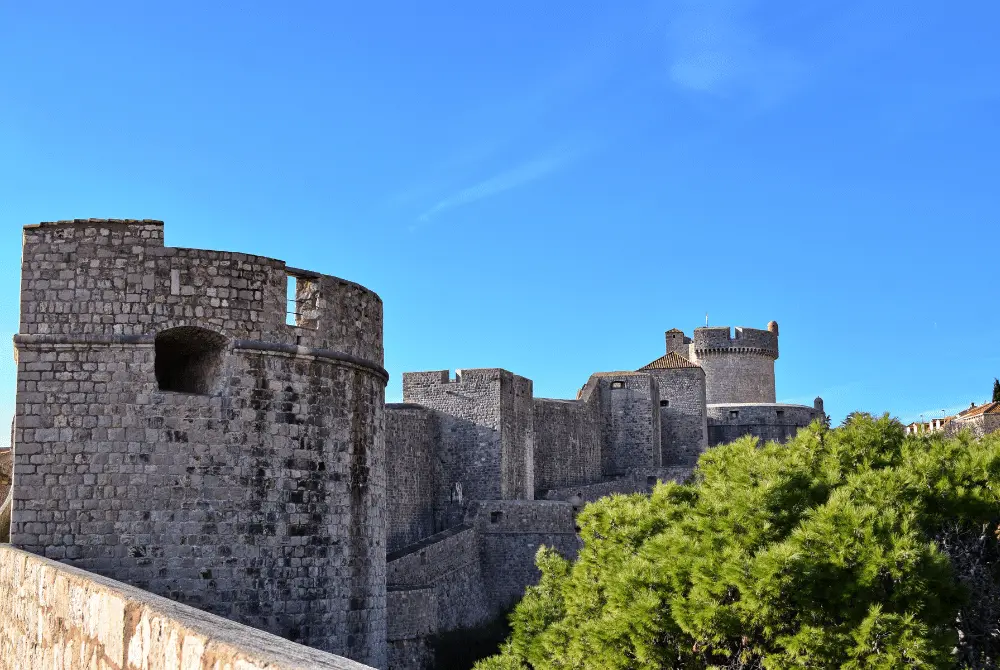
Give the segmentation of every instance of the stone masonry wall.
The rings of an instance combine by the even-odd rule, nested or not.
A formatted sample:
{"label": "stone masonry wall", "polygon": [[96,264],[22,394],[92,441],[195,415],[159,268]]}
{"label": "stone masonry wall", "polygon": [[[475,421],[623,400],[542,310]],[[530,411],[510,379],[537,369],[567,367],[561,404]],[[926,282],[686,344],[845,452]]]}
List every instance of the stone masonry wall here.
{"label": "stone masonry wall", "polygon": [[438,499],[448,493],[440,490],[436,476],[437,447],[440,440],[438,417],[434,411],[417,405],[389,404],[386,408],[386,427],[388,528],[387,549],[391,552],[418,541],[435,533],[435,505]]}
{"label": "stone masonry wall", "polygon": [[4,450],[0,450],[0,543],[9,541],[11,505],[12,501],[10,497],[13,465],[12,454],[12,450],[8,449]]}
{"label": "stone masonry wall", "polygon": [[687,358],[701,366],[705,371],[707,404],[742,403],[774,403],[776,398],[775,389],[774,361],[778,356],[778,336],[776,332],[751,328],[706,327],[695,329],[693,339],[690,344]]}
{"label": "stone masonry wall", "polygon": [[619,494],[650,493],[657,482],[665,482],[670,481],[682,483],[690,477],[694,470],[693,466],[672,466],[670,467],[652,468],[634,471],[622,477],[585,485],[548,490],[544,499],[548,500],[569,502],[579,509],[584,504],[612,495]]}
{"label": "stone masonry wall", "polygon": [[13,467],[12,450],[10,449],[0,450],[0,505],[7,499],[10,488]]}
{"label": "stone masonry wall", "polygon": [[656,467],[660,465],[661,447],[658,386],[653,377],[644,373],[603,373],[599,378],[602,397],[608,398],[601,409],[604,415],[602,464],[604,476],[618,476],[636,468]]}
{"label": "stone masonry wall", "polygon": [[795,436],[799,429],[809,425],[815,418],[822,418],[819,411],[812,407],[802,405],[780,404],[722,404],[707,406],[708,419],[709,444],[713,446],[730,442],[744,435],[751,435],[766,441],[784,442]]}
{"label": "stone masonry wall", "polygon": [[533,412],[533,381],[510,373],[509,380],[505,374],[501,382],[501,499],[531,500],[534,496],[534,435]]}
{"label": "stone masonry wall", "polygon": [[440,442],[438,448],[438,488],[448,492],[449,499],[488,500],[503,499],[505,495],[527,495],[525,487],[531,479],[526,455],[532,447],[524,441],[527,435],[526,422],[530,421],[532,415],[522,409],[530,399],[530,382],[500,369],[476,369],[457,372],[454,380],[449,379],[448,371],[403,373],[403,402],[419,404],[440,412]]}
{"label": "stone masonry wall", "polygon": [[374,293],[338,278],[316,276],[319,330],[284,325],[286,270],[282,262],[243,254],[163,248],[161,223],[82,221],[27,227],[24,234],[21,332],[15,339],[18,369],[11,541],[21,547],[327,651],[334,651],[377,666],[385,666],[385,542],[386,524],[381,302]]}
{"label": "stone masonry wall", "polygon": [[304,667],[333,670],[371,670],[368,666],[293,643],[267,633],[223,619],[128,586],[4,545],[0,545],[0,670],[17,670],[23,668],[101,668],[105,670],[199,670],[290,670]]}
{"label": "stone masonry wall", "polygon": [[661,465],[693,466],[708,445],[707,430],[705,372],[699,368],[678,368],[674,369],[653,369],[648,371],[658,382],[660,403],[661,441]]}
{"label": "stone masonry wall", "polygon": [[543,399],[534,399],[535,461],[535,486],[538,491],[598,481],[602,474],[601,456],[602,448],[601,441],[603,417],[601,413],[600,383],[589,383],[578,401]]}
{"label": "stone masonry wall", "polygon": [[974,437],[982,437],[995,431],[1000,430],[1000,416],[994,415],[978,415],[970,418],[960,418],[953,420],[947,425],[945,430],[948,435],[954,435],[964,430],[969,430]]}
{"label": "stone masonry wall", "polygon": [[491,501],[479,503],[474,524],[479,537],[483,573],[486,577],[486,593],[492,617],[498,615],[516,603],[523,595],[527,586],[536,584],[541,574],[535,565],[535,556],[539,548],[544,545],[555,549],[566,558],[574,559],[580,548],[580,541],[575,531],[574,508],[569,503],[544,501]]}
{"label": "stone masonry wall", "polygon": [[[444,631],[479,625],[489,620],[490,614],[484,584],[493,580],[495,575],[481,572],[479,538],[472,526],[460,526],[427,538],[418,544],[389,555],[387,581],[390,590],[410,590],[416,588],[432,588],[436,596],[435,618],[437,630]],[[400,634],[389,639],[400,639]],[[390,611],[390,619],[395,614]],[[412,637],[408,634],[401,637]]]}
{"label": "stone masonry wall", "polygon": [[751,403],[774,403],[776,398],[775,387],[774,360],[770,357],[754,353],[746,354],[723,352],[721,353],[702,353],[696,361],[705,371],[706,379],[706,399],[708,404]]}
{"label": "stone masonry wall", "polygon": [[432,667],[434,659],[433,651],[429,643],[429,637],[438,632],[437,619],[437,595],[433,588],[414,588],[401,590],[391,589],[387,592],[387,608],[390,613],[388,632],[388,670],[421,670]]}

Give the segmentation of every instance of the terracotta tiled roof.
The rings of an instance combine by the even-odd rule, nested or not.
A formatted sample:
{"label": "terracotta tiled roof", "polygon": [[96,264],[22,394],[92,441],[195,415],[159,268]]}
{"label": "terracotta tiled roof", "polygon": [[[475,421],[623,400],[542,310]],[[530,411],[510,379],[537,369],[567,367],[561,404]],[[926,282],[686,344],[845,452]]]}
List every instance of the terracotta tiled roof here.
{"label": "terracotta tiled roof", "polygon": [[611,371],[609,372],[597,372],[592,374],[591,377],[605,377],[628,376],[637,376],[641,371]]}
{"label": "terracotta tiled roof", "polygon": [[968,409],[960,413],[957,418],[964,419],[982,415],[1000,415],[1000,402],[992,402]]}
{"label": "terracotta tiled roof", "polygon": [[699,366],[680,355],[675,352],[671,352],[653,361],[640,369],[639,371],[659,369],[699,368]]}

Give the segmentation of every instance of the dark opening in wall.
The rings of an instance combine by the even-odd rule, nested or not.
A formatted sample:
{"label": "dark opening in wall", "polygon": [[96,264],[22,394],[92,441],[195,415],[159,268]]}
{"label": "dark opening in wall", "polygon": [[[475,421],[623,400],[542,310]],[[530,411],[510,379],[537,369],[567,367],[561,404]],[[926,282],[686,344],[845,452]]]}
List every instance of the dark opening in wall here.
{"label": "dark opening in wall", "polygon": [[299,310],[297,301],[298,279],[293,275],[287,275],[287,281],[286,298],[287,302],[286,311],[286,325],[294,326],[298,325],[299,315]]}
{"label": "dark opening in wall", "polygon": [[776,414],[778,418],[783,418],[784,416],[784,410],[776,410]]}
{"label": "dark opening in wall", "polygon": [[498,523],[502,519],[503,513],[502,511],[493,511],[490,515],[490,519],[491,523]]}
{"label": "dark opening in wall", "polygon": [[209,394],[214,390],[222,361],[226,338],[219,334],[199,327],[178,327],[158,333],[155,340],[155,374],[159,389],[165,391],[201,394]]}
{"label": "dark opening in wall", "polygon": [[739,417],[739,411],[737,410],[730,410],[729,415],[731,419],[735,419]]}
{"label": "dark opening in wall", "polygon": [[660,400],[660,406],[663,407],[668,407],[669,405],[669,400]]}
{"label": "dark opening in wall", "polygon": [[313,330],[317,329],[319,286],[316,280],[318,276],[304,271],[287,269],[286,274],[287,279],[286,290],[286,325]]}

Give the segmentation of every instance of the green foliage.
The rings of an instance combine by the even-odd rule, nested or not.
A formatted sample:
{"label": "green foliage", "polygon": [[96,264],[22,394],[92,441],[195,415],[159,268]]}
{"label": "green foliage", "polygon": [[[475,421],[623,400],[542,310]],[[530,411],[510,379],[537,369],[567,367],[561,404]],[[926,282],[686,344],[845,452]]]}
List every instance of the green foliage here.
{"label": "green foliage", "polygon": [[499,655],[478,663],[477,670],[651,670],[665,668],[845,668],[853,670],[891,668],[988,667],[999,656],[994,631],[1000,606],[996,597],[997,540],[983,529],[995,528],[1000,514],[1000,437],[907,437],[898,421],[856,413],[832,431],[818,421],[784,446],[745,438],[703,454],[692,484],[659,484],[651,495],[612,496],[585,507],[577,519],[585,546],[572,564],[544,547],[536,556],[542,575],[511,615],[513,633]]}
{"label": "green foliage", "polygon": [[993,389],[992,400],[994,402],[1000,402],[1000,379],[995,378],[995,381]]}

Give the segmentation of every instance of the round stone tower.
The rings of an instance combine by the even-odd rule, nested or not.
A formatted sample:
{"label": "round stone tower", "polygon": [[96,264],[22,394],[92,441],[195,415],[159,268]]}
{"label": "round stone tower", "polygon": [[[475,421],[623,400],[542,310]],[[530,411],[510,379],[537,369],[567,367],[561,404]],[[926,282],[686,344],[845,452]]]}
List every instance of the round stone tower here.
{"label": "round stone tower", "polygon": [[90,219],[30,225],[24,230],[20,332],[15,338],[18,380],[11,543],[308,645],[381,668],[386,666],[386,528],[382,303],[375,293],[349,281],[286,267],[283,261],[239,253],[164,247],[162,222]]}
{"label": "round stone tower", "polygon": [[738,327],[703,327],[695,329],[689,349],[689,358],[704,369],[706,378],[706,403],[711,404],[756,403],[776,403],[774,362],[778,357],[778,324],[772,320],[766,330]]}

